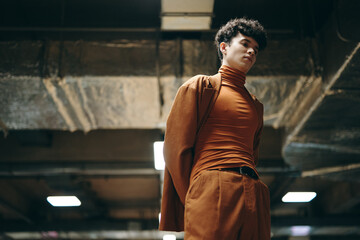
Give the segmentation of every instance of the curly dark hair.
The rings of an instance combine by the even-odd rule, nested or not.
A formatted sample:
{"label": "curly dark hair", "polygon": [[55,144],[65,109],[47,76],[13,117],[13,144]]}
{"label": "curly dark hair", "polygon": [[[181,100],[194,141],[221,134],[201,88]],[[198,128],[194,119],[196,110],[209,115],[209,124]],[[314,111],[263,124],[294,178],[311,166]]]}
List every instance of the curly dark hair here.
{"label": "curly dark hair", "polygon": [[244,35],[251,37],[258,43],[260,52],[266,47],[267,43],[267,36],[264,28],[257,20],[244,18],[236,18],[229,21],[219,29],[215,37],[215,44],[217,48],[218,55],[221,61],[223,60],[223,56],[220,50],[220,43],[223,42],[230,44],[232,38],[236,36],[239,32]]}

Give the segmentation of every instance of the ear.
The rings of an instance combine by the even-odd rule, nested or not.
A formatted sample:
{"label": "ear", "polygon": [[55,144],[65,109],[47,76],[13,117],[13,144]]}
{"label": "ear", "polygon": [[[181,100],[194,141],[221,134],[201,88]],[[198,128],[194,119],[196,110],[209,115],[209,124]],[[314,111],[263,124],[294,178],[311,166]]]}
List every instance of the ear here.
{"label": "ear", "polygon": [[224,56],[225,53],[226,55],[226,49],[228,45],[227,43],[223,42],[221,42],[220,45],[220,50]]}

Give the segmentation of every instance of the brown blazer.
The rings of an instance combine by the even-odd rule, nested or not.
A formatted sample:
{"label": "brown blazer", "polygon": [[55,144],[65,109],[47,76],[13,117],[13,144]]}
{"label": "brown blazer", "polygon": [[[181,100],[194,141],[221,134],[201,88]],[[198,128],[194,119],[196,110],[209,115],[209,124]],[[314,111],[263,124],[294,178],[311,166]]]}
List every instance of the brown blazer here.
{"label": "brown blazer", "polygon": [[[185,197],[188,191],[194,153],[193,152],[197,134],[208,116],[219,94],[221,85],[221,76],[219,72],[218,74],[212,76],[198,75],[193,77],[187,81],[179,88],[169,115],[167,120],[164,144],[164,157],[166,165],[164,173],[164,182],[161,207],[161,217],[159,230],[170,231],[184,231],[184,213]],[[257,164],[259,143],[262,127],[263,105],[252,95],[259,116],[261,116],[261,123],[254,139],[254,155],[255,161]]]}

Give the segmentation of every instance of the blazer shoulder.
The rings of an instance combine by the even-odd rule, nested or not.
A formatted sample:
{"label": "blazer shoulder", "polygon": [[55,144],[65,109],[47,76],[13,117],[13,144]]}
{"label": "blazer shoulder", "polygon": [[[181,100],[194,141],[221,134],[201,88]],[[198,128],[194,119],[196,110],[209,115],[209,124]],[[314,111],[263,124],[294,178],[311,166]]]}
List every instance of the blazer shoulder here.
{"label": "blazer shoulder", "polygon": [[181,87],[192,88],[198,88],[202,83],[206,83],[208,80],[210,76],[204,75],[197,75],[192,77],[183,83]]}
{"label": "blazer shoulder", "polygon": [[218,73],[216,74],[211,76],[209,75],[197,75],[184,82],[181,87],[198,89],[201,88],[214,88],[215,90],[219,90],[221,83],[221,77],[220,73]]}

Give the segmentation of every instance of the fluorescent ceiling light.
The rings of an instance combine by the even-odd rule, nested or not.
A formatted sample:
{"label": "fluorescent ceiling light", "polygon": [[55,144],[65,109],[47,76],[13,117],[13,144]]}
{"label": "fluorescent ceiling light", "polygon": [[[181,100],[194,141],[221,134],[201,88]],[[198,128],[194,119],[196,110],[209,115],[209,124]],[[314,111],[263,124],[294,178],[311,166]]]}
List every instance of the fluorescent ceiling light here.
{"label": "fluorescent ceiling light", "polygon": [[172,234],[166,234],[163,236],[163,240],[176,240],[176,236]]}
{"label": "fluorescent ceiling light", "polygon": [[166,16],[162,17],[162,23],[161,28],[164,30],[206,30],[210,29],[211,25],[211,17],[209,16]]}
{"label": "fluorescent ceiling light", "polygon": [[193,12],[198,13],[212,13],[213,11],[214,4],[214,0],[195,0],[197,1],[191,0],[180,0],[182,1],[176,0],[162,0],[161,3],[161,9],[163,13],[169,12],[173,13],[176,12],[185,13],[185,12],[189,13]]}
{"label": "fluorescent ceiling light", "polygon": [[164,170],[165,168],[165,164],[163,154],[163,148],[164,142],[162,141],[155,141],[153,145],[154,151],[154,155],[155,169],[158,170]]}
{"label": "fluorescent ceiling light", "polygon": [[207,30],[211,29],[211,23],[213,15],[214,0],[180,0],[161,0],[161,17],[162,15],[161,29],[167,31],[167,30],[172,31],[183,30],[188,31]]}
{"label": "fluorescent ceiling light", "polygon": [[287,194],[283,196],[282,201],[285,202],[309,202],[316,197],[317,194],[314,192],[288,192]]}
{"label": "fluorescent ceiling light", "polygon": [[75,196],[51,196],[47,197],[47,200],[52,206],[57,207],[69,207],[80,206],[81,204],[80,200]]}
{"label": "fluorescent ceiling light", "polygon": [[292,226],[291,229],[291,235],[294,236],[308,236],[311,230],[311,227],[309,226]]}

